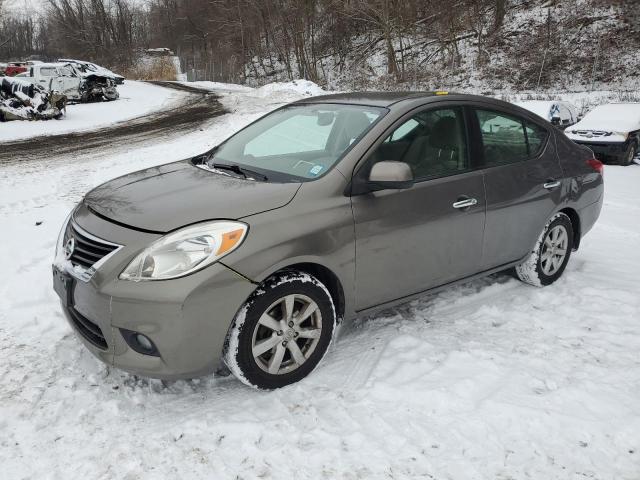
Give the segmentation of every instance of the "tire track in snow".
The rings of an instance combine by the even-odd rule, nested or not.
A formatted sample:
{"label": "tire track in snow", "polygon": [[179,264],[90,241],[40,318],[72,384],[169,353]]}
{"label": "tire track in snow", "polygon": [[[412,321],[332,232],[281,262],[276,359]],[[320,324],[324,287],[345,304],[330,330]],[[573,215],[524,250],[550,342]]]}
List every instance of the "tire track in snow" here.
{"label": "tire track in snow", "polygon": [[44,169],[53,158],[68,160],[68,156],[85,155],[91,151],[124,146],[129,147],[157,139],[165,142],[168,137],[173,137],[195,129],[203,123],[227,112],[219,101],[219,97],[213,93],[171,82],[153,82],[157,85],[187,92],[182,103],[173,104],[170,108],[118,123],[112,126],[93,131],[86,131],[36,137],[25,140],[0,143],[0,165],[10,165],[27,161],[41,161]]}

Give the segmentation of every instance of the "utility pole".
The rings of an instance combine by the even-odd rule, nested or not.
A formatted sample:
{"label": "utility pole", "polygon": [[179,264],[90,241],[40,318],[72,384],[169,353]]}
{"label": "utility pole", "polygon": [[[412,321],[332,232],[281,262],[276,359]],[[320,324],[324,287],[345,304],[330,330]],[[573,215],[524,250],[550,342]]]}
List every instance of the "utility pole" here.
{"label": "utility pole", "polygon": [[600,54],[600,38],[598,38],[598,40],[596,48],[596,52],[592,71],[591,80],[591,86],[590,91],[593,91],[595,86],[595,77]]}
{"label": "utility pole", "polygon": [[546,59],[547,54],[550,47],[551,39],[551,11],[549,8],[547,11],[547,17],[546,28],[547,32],[546,45],[540,70],[536,86],[536,90],[538,90],[540,85]]}

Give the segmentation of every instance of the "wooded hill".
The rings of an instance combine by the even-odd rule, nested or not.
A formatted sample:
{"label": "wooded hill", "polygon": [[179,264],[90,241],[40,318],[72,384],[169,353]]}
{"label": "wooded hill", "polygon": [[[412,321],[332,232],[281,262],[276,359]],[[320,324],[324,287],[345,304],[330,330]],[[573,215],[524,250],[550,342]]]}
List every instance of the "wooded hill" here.
{"label": "wooded hill", "polygon": [[43,59],[66,57],[88,59],[116,69],[132,67],[143,48],[167,47],[176,52],[189,79],[210,80],[256,84],[303,77],[331,88],[528,88],[579,88],[600,87],[623,88],[639,83],[640,61],[640,9],[637,0],[420,0],[152,0],[143,4],[128,0],[45,0],[39,16],[31,12],[5,13],[0,22],[0,43],[9,40],[0,50],[0,60],[11,60],[33,55]]}

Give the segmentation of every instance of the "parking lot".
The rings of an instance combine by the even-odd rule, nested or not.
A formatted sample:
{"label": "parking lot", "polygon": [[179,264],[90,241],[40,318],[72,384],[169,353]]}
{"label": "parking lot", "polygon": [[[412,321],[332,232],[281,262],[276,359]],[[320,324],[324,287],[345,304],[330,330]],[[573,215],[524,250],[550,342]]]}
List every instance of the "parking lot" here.
{"label": "parking lot", "polygon": [[343,326],[331,350],[312,377],[273,393],[250,390],[229,376],[173,382],[147,380],[106,367],[91,356],[66,324],[51,286],[50,267],[58,230],[69,210],[92,187],[127,172],[192,156],[209,148],[261,114],[305,93],[293,90],[219,90],[216,94],[227,113],[200,119],[193,129],[151,135],[131,148],[124,142],[61,154],[56,151],[20,162],[0,160],[0,231],[4,232],[0,263],[6,273],[0,288],[0,457],[5,478],[136,478],[145,474],[158,477],[245,478],[335,478],[559,478],[634,479],[640,470],[640,322],[640,287],[637,278],[640,261],[640,166],[605,166],[605,203],[600,219],[571,260],[566,273],[553,288],[535,289],[503,273],[464,284]]}

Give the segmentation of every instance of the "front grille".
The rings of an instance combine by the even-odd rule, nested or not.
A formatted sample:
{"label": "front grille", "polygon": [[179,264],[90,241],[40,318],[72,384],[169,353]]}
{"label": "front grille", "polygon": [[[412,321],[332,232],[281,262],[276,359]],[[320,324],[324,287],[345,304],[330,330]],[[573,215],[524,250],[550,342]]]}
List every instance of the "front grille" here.
{"label": "front grille", "polygon": [[570,132],[581,136],[585,136],[590,138],[593,137],[606,137],[611,136],[612,132],[603,131],[581,130],[575,130],[575,131]]}
{"label": "front grille", "polygon": [[92,344],[101,349],[106,350],[107,348],[107,343],[100,327],[86,318],[73,308],[69,308],[68,311],[73,323],[81,334]]}
{"label": "front grille", "polygon": [[75,225],[74,222],[69,222],[64,241],[66,245],[70,238],[73,238],[75,243],[71,257],[69,259],[74,266],[80,266],[86,269],[91,267],[105,256],[111,253],[118,248],[118,246],[97,238],[85,232]]}

